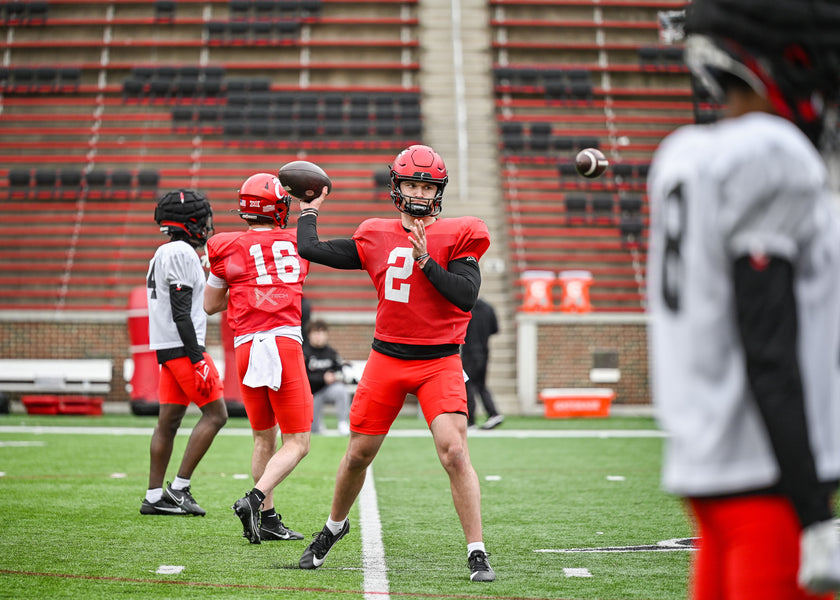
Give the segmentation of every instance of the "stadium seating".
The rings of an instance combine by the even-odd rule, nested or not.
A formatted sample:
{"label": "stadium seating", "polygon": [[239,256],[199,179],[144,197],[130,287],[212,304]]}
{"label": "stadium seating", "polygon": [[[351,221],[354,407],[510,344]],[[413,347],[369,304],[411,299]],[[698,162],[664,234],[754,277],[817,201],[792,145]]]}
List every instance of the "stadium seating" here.
{"label": "stadium seating", "polygon": [[[659,141],[677,126],[695,121],[696,115],[710,105],[697,106],[679,46],[663,45],[659,37],[658,11],[682,9],[685,3],[664,1],[627,2],[612,0],[488,0],[493,10],[491,20],[494,90],[499,136],[499,157],[510,238],[511,259],[520,271],[584,269],[594,273],[590,294],[594,310],[642,311],[647,221],[646,166]],[[579,148],[600,147],[612,164],[602,177],[589,180],[577,175],[573,160]]]}
{"label": "stadium seating", "polygon": [[[0,20],[15,30],[0,43],[11,59],[0,71],[0,188],[0,230],[5,240],[0,246],[0,308],[124,309],[128,291],[143,281],[153,249],[163,241],[151,215],[160,190],[192,186],[206,193],[216,208],[216,230],[241,229],[242,222],[231,212],[240,182],[257,170],[272,172],[302,152],[326,169],[346,200],[321,218],[323,236],[349,236],[360,221],[371,215],[391,214],[390,203],[374,192],[373,173],[388,164],[396,150],[422,138],[422,113],[416,76],[419,69],[416,0],[377,0],[361,5],[340,0],[256,0],[121,2],[93,0],[73,3],[8,2],[0,4]],[[365,274],[314,267],[307,283],[313,303],[323,310],[371,310],[377,301]],[[50,202],[52,223],[19,231],[23,222],[18,202],[37,198]],[[51,56],[49,63],[33,57]]]}
{"label": "stadium seating", "polygon": [[[417,0],[256,0],[121,2],[90,0],[83,2],[8,2],[0,5],[2,22],[15,30],[0,43],[11,59],[0,70],[0,166],[0,217],[9,236],[19,224],[13,217],[16,201],[38,197],[51,202],[56,215],[55,232],[35,228],[26,234],[26,251],[0,244],[0,306],[124,308],[125,291],[143,279],[150,251],[162,240],[150,218],[158,191],[183,186],[204,190],[216,207],[218,230],[242,227],[237,217],[226,210],[242,180],[255,170],[275,171],[280,163],[303,156],[324,166],[348,202],[334,203],[322,219],[324,235],[347,236],[363,217],[391,213],[383,171],[397,149],[423,139]],[[498,161],[511,261],[517,272],[531,268],[586,269],[593,272],[592,299],[595,310],[640,310],[648,211],[645,190],[646,166],[658,141],[680,124],[714,117],[719,107],[695,94],[677,48],[664,45],[658,37],[657,12],[683,6],[670,0],[599,0],[488,0]],[[364,275],[315,267],[307,283],[320,308],[371,310],[376,301]],[[603,177],[587,181],[574,172],[574,153],[585,146],[600,146],[612,163]],[[100,269],[109,287],[100,293],[80,281]],[[67,248],[77,257],[67,271]]]}

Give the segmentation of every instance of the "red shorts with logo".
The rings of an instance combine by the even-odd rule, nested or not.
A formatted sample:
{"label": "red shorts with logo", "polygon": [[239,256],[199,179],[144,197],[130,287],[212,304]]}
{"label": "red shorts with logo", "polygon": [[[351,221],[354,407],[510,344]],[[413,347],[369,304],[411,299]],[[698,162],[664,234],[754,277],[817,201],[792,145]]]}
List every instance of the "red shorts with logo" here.
{"label": "red shorts with logo", "polygon": [[694,600],[717,600],[723,598],[753,598],[765,600],[831,600],[832,594],[819,595],[809,594],[798,587],[797,576],[800,559],[800,524],[790,501],[786,497],[769,495],[752,495],[727,498],[692,498],[690,504],[695,516],[700,539],[699,548],[693,560],[690,597]]}
{"label": "red shorts with logo", "polygon": [[407,360],[390,357],[372,350],[366,364],[351,405],[350,424],[352,431],[370,435],[381,435],[386,433],[404,405],[407,393],[416,395],[428,425],[440,414],[458,412],[467,414],[466,390],[461,360],[458,354],[442,358],[426,360]]}
{"label": "red shorts with logo", "polygon": [[266,430],[278,424],[282,433],[301,433],[310,431],[313,419],[313,400],[302,350],[301,344],[295,340],[277,335],[276,342],[282,366],[281,384],[277,392],[268,387],[253,388],[240,383],[248,370],[252,342],[246,342],[235,348],[237,366],[243,403],[252,429],[258,431]]}
{"label": "red shorts with logo", "polygon": [[159,403],[164,404],[176,404],[186,406],[193,402],[200,408],[212,401],[223,398],[223,386],[216,367],[209,354],[205,352],[203,356],[211,369],[216,375],[217,384],[213,389],[208,397],[202,396],[195,387],[195,368],[188,357],[181,357],[167,361],[161,365],[159,384]]}

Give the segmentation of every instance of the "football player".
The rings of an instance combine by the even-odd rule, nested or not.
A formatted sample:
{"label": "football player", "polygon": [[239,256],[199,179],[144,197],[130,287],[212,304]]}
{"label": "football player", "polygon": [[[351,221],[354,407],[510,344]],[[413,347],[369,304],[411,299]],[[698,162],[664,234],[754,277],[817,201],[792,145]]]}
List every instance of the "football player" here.
{"label": "football player", "polygon": [[[251,465],[255,487],[233,505],[233,510],[242,522],[245,535],[253,545],[266,541],[303,539],[303,535],[285,526],[275,509],[274,490],[309,452],[313,404],[302,348],[301,310],[302,286],[309,269],[309,262],[298,255],[294,231],[286,230],[291,197],[284,194],[277,177],[266,173],[258,173],[248,178],[239,189],[239,215],[248,225],[247,231],[216,234],[209,242],[207,250],[211,272],[208,278],[204,307],[209,315],[225,310],[232,330],[242,398],[253,434],[254,443]],[[283,444],[277,449],[278,430]]]}
{"label": "football player", "polygon": [[463,342],[471,311],[478,295],[481,280],[478,262],[490,244],[487,226],[475,217],[440,218],[442,198],[449,177],[443,160],[431,147],[416,144],[400,152],[390,169],[391,197],[400,214],[398,219],[368,219],[361,223],[351,239],[319,240],[316,220],[327,193],[326,186],[321,196],[309,202],[302,201],[298,230],[298,245],[301,256],[336,269],[366,269],[379,297],[372,348],[351,406],[349,447],[339,465],[330,515],[325,526],[304,552],[299,562],[301,568],[313,569],[322,565],[331,547],[349,531],[348,514],[363,484],[367,467],[372,462],[409,393],[415,394],[434,439],[438,456],[449,477],[454,504],[466,538],[468,561],[472,581],[493,581],[496,577],[488,562],[482,535],[479,485],[467,448],[467,403],[459,346]]}
{"label": "football player", "polygon": [[840,3],[821,0],[695,0],[687,7],[685,61],[698,79],[725,108],[724,118],[715,124],[686,126],[665,139],[654,155],[648,184],[652,216],[648,269],[649,330],[654,404],[666,434],[662,482],[666,489],[687,499],[700,540],[693,564],[690,588],[694,600],[831,598],[829,591],[840,589],[840,551],[832,501],[840,476],[840,222],[819,149],[829,131],[826,116],[840,94]]}
{"label": "football player", "polygon": [[[152,515],[188,514],[205,516],[205,511],[197,503],[191,493],[191,475],[227,419],[227,411],[223,396],[223,388],[211,357],[205,352],[206,316],[202,305],[206,278],[196,249],[206,244],[213,232],[211,207],[205,195],[193,189],[179,189],[164,194],[157,204],[154,217],[161,231],[169,236],[169,241],[158,248],[150,262],[146,283],[149,314],[150,349],[155,350],[160,367],[158,420],[151,441],[149,487],[140,509],[141,514]],[[190,435],[176,479],[163,490],[162,485],[173,448],[174,439],[187,408],[192,401],[201,409],[201,416]]]}

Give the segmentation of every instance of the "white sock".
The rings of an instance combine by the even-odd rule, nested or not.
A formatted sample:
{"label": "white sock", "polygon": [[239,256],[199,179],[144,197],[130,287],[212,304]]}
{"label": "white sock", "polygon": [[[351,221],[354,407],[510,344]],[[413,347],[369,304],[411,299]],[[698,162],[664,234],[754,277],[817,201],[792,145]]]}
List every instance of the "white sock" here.
{"label": "white sock", "polygon": [[162,488],[151,488],[153,489],[148,489],[145,496],[147,501],[154,504],[159,501],[162,497],[162,492],[163,492]]}
{"label": "white sock", "polygon": [[190,479],[186,479],[176,476],[171,485],[173,490],[182,490],[190,486]]}
{"label": "white sock", "polygon": [[335,535],[340,532],[344,525],[347,519],[340,521],[336,521],[332,520],[331,515],[326,522],[326,526],[333,535]]}
{"label": "white sock", "polygon": [[474,542],[468,544],[468,557],[476,550],[480,550],[486,553],[485,546],[483,542]]}

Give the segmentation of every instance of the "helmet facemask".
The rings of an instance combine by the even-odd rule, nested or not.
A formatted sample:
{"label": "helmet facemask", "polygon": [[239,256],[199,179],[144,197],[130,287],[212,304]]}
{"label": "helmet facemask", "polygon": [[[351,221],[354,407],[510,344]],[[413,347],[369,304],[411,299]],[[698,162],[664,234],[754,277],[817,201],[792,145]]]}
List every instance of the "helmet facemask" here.
{"label": "helmet facemask", "polygon": [[403,181],[411,181],[424,182],[420,179],[410,178],[392,178],[392,188],[391,197],[395,205],[400,211],[413,217],[420,218],[428,216],[435,216],[439,215],[442,209],[442,200],[443,192],[440,185],[436,183],[437,191],[433,198],[415,197],[403,194],[400,188]]}

